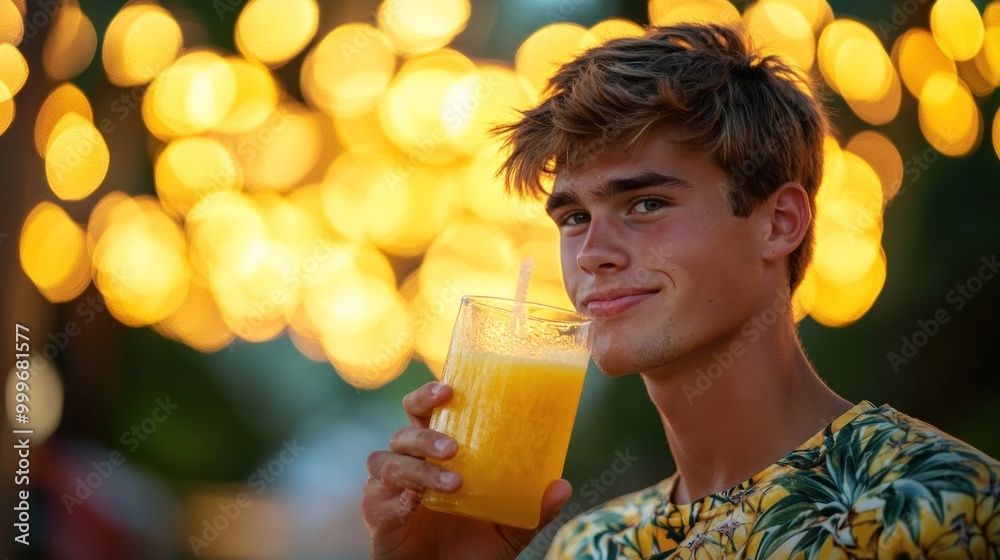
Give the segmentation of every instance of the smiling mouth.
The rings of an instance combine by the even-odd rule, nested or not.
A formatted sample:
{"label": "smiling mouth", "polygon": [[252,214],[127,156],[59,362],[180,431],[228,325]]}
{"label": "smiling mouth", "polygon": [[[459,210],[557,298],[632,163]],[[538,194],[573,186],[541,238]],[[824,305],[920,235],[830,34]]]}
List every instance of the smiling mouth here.
{"label": "smiling mouth", "polygon": [[651,292],[638,293],[599,299],[594,299],[586,303],[587,312],[592,316],[596,318],[603,318],[610,317],[621,314],[649,298],[660,292],[658,291],[649,291]]}

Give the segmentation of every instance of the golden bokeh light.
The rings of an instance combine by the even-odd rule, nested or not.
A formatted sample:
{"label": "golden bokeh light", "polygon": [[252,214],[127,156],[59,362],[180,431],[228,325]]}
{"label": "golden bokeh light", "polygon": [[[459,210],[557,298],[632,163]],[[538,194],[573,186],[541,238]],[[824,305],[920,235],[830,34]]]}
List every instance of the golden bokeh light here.
{"label": "golden bokeh light", "polygon": [[10,43],[0,43],[0,103],[11,99],[20,91],[27,79],[29,71],[28,64],[18,49]]}
{"label": "golden bokeh light", "polygon": [[735,25],[740,23],[740,15],[736,7],[726,0],[649,0],[648,7],[650,24],[657,26],[672,25],[685,22],[692,23],[721,23]]}
{"label": "golden bokeh light", "polygon": [[644,33],[644,28],[636,23],[626,19],[616,18],[604,20],[593,26],[589,29],[587,34],[583,35],[579,49],[582,51],[605,43],[611,40],[621,38],[642,36]]}
{"label": "golden bokeh light", "polygon": [[815,56],[815,39],[811,23],[799,9],[781,0],[760,0],[747,8],[743,15],[743,20],[754,41],[765,55],[774,54],[792,62],[801,69],[808,70],[812,66]]}
{"label": "golden bokeh light", "polygon": [[53,129],[45,156],[45,170],[48,183],[53,192],[60,198],[66,200],[79,200],[89,195],[100,186],[107,174],[110,162],[110,154],[104,139],[94,125],[87,119],[74,112],[62,116]]}
{"label": "golden bokeh light", "polygon": [[[467,106],[473,110],[484,105],[475,98],[476,92],[483,94],[486,90],[477,90],[473,85],[470,92],[466,77],[475,75],[476,70],[472,61],[456,51],[445,49],[420,57],[411,59],[404,64],[384,95],[379,106],[379,117],[384,130],[397,146],[417,162],[449,163],[465,151],[455,136],[448,135],[449,128],[460,129],[464,123]],[[418,98],[421,103],[413,103]],[[466,94],[473,97],[461,97]]]}
{"label": "golden bokeh light", "polygon": [[74,113],[91,122],[93,121],[93,113],[89,102],[85,94],[76,85],[65,83],[56,87],[44,101],[37,116],[34,131],[35,147],[40,156],[44,158],[51,139],[51,135],[57,124],[64,116],[70,113]]}
{"label": "golden bokeh light", "polygon": [[[816,198],[817,212],[815,222],[816,249],[813,262],[802,283],[801,292],[795,299],[796,317],[806,312],[822,324],[829,326],[845,326],[857,320],[868,311],[880,292],[885,279],[885,256],[881,247],[883,190],[878,173],[863,157],[851,151],[841,150],[835,139],[828,137],[824,144],[824,177]],[[865,135],[857,137],[854,146],[879,145],[878,136]]]}
{"label": "golden bokeh light", "polygon": [[806,20],[810,25],[814,35],[818,36],[826,25],[830,23],[834,20],[834,16],[832,8],[826,0],[777,0],[796,9]]}
{"label": "golden bokeh light", "polygon": [[918,28],[913,28],[906,31],[897,41],[893,51],[903,83],[913,96],[919,99],[922,91],[928,80],[933,74],[940,73],[955,75],[957,71],[954,61],[947,57],[939,47],[930,33],[924,29]]}
{"label": "golden bokeh light", "polygon": [[261,125],[234,138],[232,149],[237,161],[243,170],[245,188],[250,189],[268,189],[284,191],[298,184],[315,166],[320,156],[323,142],[320,114],[290,103],[280,105]]}
{"label": "golden bokeh light", "polygon": [[189,242],[190,259],[193,268],[201,277],[210,278],[216,273],[234,269],[237,264],[238,249],[249,241],[263,243],[267,240],[267,227],[261,214],[251,198],[243,193],[228,191],[221,191],[201,200],[188,214],[185,220],[185,227]]}
{"label": "golden bokeh light", "polygon": [[204,353],[211,353],[220,350],[233,341],[234,335],[225,323],[217,304],[210,291],[192,278],[187,294],[182,304],[166,318],[153,325],[153,329],[165,336],[178,341]]}
{"label": "golden bokeh light", "polygon": [[918,119],[921,131],[933,148],[945,155],[956,157],[966,155],[977,147],[982,135],[982,117],[968,87],[952,73],[935,73],[928,78],[921,92],[918,103]]}
{"label": "golden bokeh light", "polygon": [[57,81],[70,79],[79,74],[89,66],[96,52],[97,42],[97,34],[93,25],[74,0],[63,4],[60,8],[55,17],[52,29],[47,37],[43,47],[43,66],[49,78]]}
{"label": "golden bokeh light", "polygon": [[329,33],[312,49],[303,62],[300,80],[303,94],[313,106],[337,115],[357,115],[365,112],[374,106],[392,78],[396,60],[391,41],[384,33],[366,24],[353,23],[340,26]]}
{"label": "golden bokeh light", "polygon": [[884,202],[888,202],[898,191],[902,182],[904,169],[902,159],[896,147],[890,138],[879,132],[871,130],[867,130],[855,134],[848,142],[844,149],[861,157],[875,172],[881,184]]}
{"label": "golden bokeh light", "polygon": [[129,326],[145,326],[165,320],[184,302],[189,285],[190,271],[186,257],[187,249],[184,236],[177,224],[169,218],[158,202],[151,197],[141,196],[133,200],[137,212],[111,212],[112,221],[97,239],[92,258],[95,284],[102,293],[109,311],[116,319]]}
{"label": "golden bokeh light", "polygon": [[573,23],[554,23],[538,29],[521,44],[515,56],[515,69],[527,78],[534,92],[543,93],[551,76],[565,63],[570,61],[582,52],[581,45],[588,45],[592,43],[588,29]]}
{"label": "golden bokeh light", "polygon": [[109,80],[114,84],[123,87],[129,87],[147,83],[175,60],[183,45],[183,38],[180,26],[169,12],[154,2],[142,0],[125,5],[111,21],[106,32],[102,49],[102,61]]}
{"label": "golden bokeh light", "polygon": [[980,49],[983,43],[984,33],[984,26],[978,10],[974,3],[970,0],[936,0],[931,8],[930,19],[930,25],[933,37],[944,53],[952,59],[958,61],[971,59]]}
{"label": "golden bokeh light", "polygon": [[143,98],[142,113],[147,128],[160,139],[167,139],[177,136],[194,135],[210,130],[221,124],[232,109],[236,99],[237,83],[233,70],[224,58],[212,51],[196,50],[184,55],[155,77]]}
{"label": "golden bokeh light", "polygon": [[[339,334],[326,334],[321,338],[322,346],[331,362],[343,379],[356,388],[368,390],[379,388],[401,375],[409,362],[413,352],[413,338],[406,307],[398,293],[394,290],[385,294],[371,294],[386,299],[391,306],[381,315],[376,323],[355,333]],[[358,297],[363,301],[368,297],[363,289],[358,292]],[[369,288],[378,284],[369,284]]]}
{"label": "golden bokeh light", "polygon": [[0,81],[0,136],[4,133],[13,121],[16,111],[15,103],[13,97],[9,92],[4,84]]}
{"label": "golden bokeh light", "polygon": [[[24,370],[13,369],[8,374],[6,383],[7,407],[7,414],[10,424],[20,429],[31,430],[31,444],[39,444],[47,440],[58,427],[62,417],[64,401],[64,391],[58,367],[52,361],[48,361],[44,367],[32,367],[29,372],[30,376],[25,381],[17,373]],[[17,420],[17,393],[26,393],[30,395],[29,407],[28,422],[22,423]],[[28,387],[27,391],[19,391],[18,383],[25,383]]]}
{"label": "golden bokeh light", "polygon": [[361,242],[371,242],[388,252],[402,256],[416,256],[422,253],[448,222],[455,211],[457,188],[439,173],[416,167],[404,167],[387,158],[371,154],[348,152],[338,157],[328,171],[324,180],[323,203],[327,218],[335,230],[345,237]]}
{"label": "golden bokeh light", "polygon": [[30,212],[23,225],[20,240],[20,262],[25,273],[48,300],[55,303],[68,301],[78,296],[90,282],[89,254],[83,229],[69,217],[64,210],[49,202],[41,202]]}
{"label": "golden bokeh light", "polygon": [[235,81],[235,95],[230,111],[218,125],[217,130],[229,134],[235,134],[247,132],[264,124],[273,114],[277,106],[279,97],[279,87],[270,73],[262,64],[235,56],[225,58],[229,65]]}
{"label": "golden bokeh light", "polygon": [[977,65],[983,66],[983,74],[991,77],[991,83],[996,87],[1000,87],[1000,0],[995,0],[986,6],[983,14],[984,32],[983,46],[975,60]]}
{"label": "golden bokeh light", "polygon": [[489,145],[480,151],[465,168],[465,177],[460,181],[463,192],[462,198],[465,208],[480,220],[515,229],[519,229],[531,223],[549,219],[540,202],[505,194],[503,178],[496,176],[496,172],[503,160],[503,154],[498,145]]}
{"label": "golden bokeh light", "polygon": [[893,76],[895,72],[890,59],[873,31],[863,24],[853,20],[839,19],[826,26],[821,36],[818,45],[819,66],[825,82],[846,99],[850,99],[873,102],[883,99],[892,89]]}
{"label": "golden bokeh light", "polygon": [[155,184],[157,193],[165,208],[177,217],[182,217],[188,213],[200,199],[215,192],[237,190],[242,187],[242,173],[231,154],[222,144],[215,140],[202,137],[191,137],[171,141],[157,157],[154,167]]}
{"label": "golden bokeh light", "polygon": [[19,45],[23,38],[24,30],[23,14],[15,4],[9,0],[0,0],[0,44],[5,43],[9,43],[15,46]]}
{"label": "golden bokeh light", "polygon": [[858,99],[850,97],[845,97],[845,101],[854,113],[863,120],[870,124],[879,125],[892,121],[898,114],[901,106],[902,94],[901,80],[893,68],[891,72],[891,81],[888,89],[879,99]]}
{"label": "golden bokeh light", "polygon": [[471,14],[470,0],[384,0],[380,5],[377,12],[378,28],[389,37],[397,52],[403,55],[410,56],[428,53],[446,46],[457,34],[463,30]]}
{"label": "golden bokeh light", "polygon": [[995,152],[1000,159],[1000,110],[999,108],[993,120],[992,131],[992,140]]}
{"label": "golden bokeh light", "polygon": [[319,21],[319,8],[315,0],[250,0],[240,13],[235,26],[235,42],[238,50],[246,57],[269,66],[280,66],[298,54],[315,36]]}
{"label": "golden bokeh light", "polygon": [[488,63],[465,75],[453,84],[444,97],[444,115],[443,124],[446,134],[464,154],[474,154],[491,141],[491,130],[498,125],[513,122],[520,116],[519,111],[528,109],[537,96],[526,78],[508,68]]}

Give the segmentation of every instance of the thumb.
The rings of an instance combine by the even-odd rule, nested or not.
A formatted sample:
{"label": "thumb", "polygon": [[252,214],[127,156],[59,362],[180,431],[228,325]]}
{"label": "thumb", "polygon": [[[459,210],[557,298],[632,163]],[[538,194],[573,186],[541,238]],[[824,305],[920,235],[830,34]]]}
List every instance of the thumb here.
{"label": "thumb", "polygon": [[572,493],[572,486],[566,479],[558,479],[547,486],[542,499],[539,524],[535,529],[519,529],[505,526],[501,526],[501,532],[518,553],[529,545],[534,537],[558,516],[562,505],[568,500]]}

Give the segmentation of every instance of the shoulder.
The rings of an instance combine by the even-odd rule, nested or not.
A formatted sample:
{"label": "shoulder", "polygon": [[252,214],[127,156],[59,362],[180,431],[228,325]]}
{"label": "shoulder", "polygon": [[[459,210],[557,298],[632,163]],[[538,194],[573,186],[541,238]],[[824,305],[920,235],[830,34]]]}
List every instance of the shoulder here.
{"label": "shoulder", "polygon": [[564,507],[554,526],[558,526],[558,521],[566,520],[559,529],[547,529],[540,535],[542,546],[552,543],[545,557],[548,560],[572,560],[604,559],[609,548],[611,538],[623,530],[636,524],[664,498],[676,474],[657,484],[639,491],[620,496],[584,512],[581,503],[572,500]]}
{"label": "shoulder", "polygon": [[774,481],[784,491],[758,520],[753,531],[762,533],[761,557],[783,550],[795,554],[806,550],[819,551],[826,545],[848,556],[887,558],[987,557],[1000,554],[1000,462],[979,450],[925,422],[908,416],[888,406],[872,407],[837,429],[824,432],[822,445],[787,463],[790,468]]}

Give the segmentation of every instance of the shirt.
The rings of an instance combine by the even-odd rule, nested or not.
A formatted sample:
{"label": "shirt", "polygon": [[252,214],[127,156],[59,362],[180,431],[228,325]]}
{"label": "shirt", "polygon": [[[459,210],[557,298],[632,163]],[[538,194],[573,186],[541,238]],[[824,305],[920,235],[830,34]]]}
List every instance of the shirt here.
{"label": "shirt", "polygon": [[612,500],[571,520],[559,530],[546,557],[550,560],[613,559],[680,559],[851,558],[878,559],[953,558],[1000,559],[1000,462],[928,424],[885,406],[862,401],[798,448],[739,486],[709,495],[688,505],[669,502],[678,473],[651,487]]}

